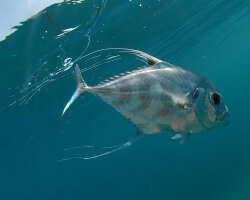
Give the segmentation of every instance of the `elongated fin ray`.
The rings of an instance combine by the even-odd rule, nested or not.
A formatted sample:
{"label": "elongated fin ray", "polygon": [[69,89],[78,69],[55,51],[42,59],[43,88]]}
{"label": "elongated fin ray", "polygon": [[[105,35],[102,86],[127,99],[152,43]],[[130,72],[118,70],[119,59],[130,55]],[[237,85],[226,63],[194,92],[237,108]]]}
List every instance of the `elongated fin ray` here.
{"label": "elongated fin ray", "polygon": [[103,153],[92,156],[86,157],[78,156],[66,158],[59,160],[56,162],[61,162],[69,160],[76,159],[89,160],[102,157],[116,152],[123,149],[128,147],[130,146],[142,138],[145,135],[140,131],[139,133],[137,130],[137,134],[132,138],[126,142],[120,145],[112,146],[88,146],[82,146],[70,148],[64,149],[65,150],[69,150],[78,149],[87,148],[104,149],[112,149],[108,151]]}
{"label": "elongated fin ray", "polygon": [[90,53],[85,55],[78,58],[75,62],[87,57],[88,57],[96,53],[98,53],[104,51],[109,51],[113,50],[118,52],[119,53],[126,53],[132,55],[134,55],[140,57],[144,60],[147,61],[148,65],[151,66],[157,63],[161,62],[163,61],[146,53],[138,50],[125,48],[107,48],[105,49],[101,49]]}

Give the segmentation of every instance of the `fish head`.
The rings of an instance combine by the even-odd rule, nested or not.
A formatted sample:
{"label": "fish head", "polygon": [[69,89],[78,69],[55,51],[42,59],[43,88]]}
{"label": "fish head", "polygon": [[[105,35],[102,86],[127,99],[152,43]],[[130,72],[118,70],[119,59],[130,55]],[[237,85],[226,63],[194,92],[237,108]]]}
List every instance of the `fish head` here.
{"label": "fish head", "polygon": [[194,109],[198,120],[206,129],[214,128],[220,126],[226,125],[228,124],[227,117],[229,116],[229,112],[227,107],[224,102],[224,99],[222,95],[216,88],[213,83],[212,84],[209,80],[205,80],[195,89],[192,96],[193,100]]}

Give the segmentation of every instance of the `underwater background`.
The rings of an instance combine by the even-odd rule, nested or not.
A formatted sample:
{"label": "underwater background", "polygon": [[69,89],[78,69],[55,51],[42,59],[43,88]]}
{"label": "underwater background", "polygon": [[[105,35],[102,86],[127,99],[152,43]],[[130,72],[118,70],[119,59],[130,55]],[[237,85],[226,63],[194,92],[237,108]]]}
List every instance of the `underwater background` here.
{"label": "underwater background", "polygon": [[[77,199],[128,199],[163,200],[167,199],[218,200],[245,200],[250,199],[250,137],[249,133],[250,93],[250,1],[172,0],[87,0],[83,1],[65,1],[50,5],[26,20],[16,24],[15,31],[0,42],[0,196],[0,200],[23,199],[58,199],[62,200]],[[84,78],[89,85],[95,85],[109,77],[145,65],[144,60],[130,52],[118,48],[138,49],[163,60],[206,77],[214,83],[222,94],[230,112],[230,125],[192,136],[183,146],[171,138],[172,134],[160,134],[147,136],[130,147],[107,156],[90,160],[74,159],[62,162],[56,162],[64,158],[75,156],[90,156],[104,153],[103,149],[76,149],[65,151],[65,148],[87,145],[105,146],[122,144],[137,133],[135,126],[125,119],[111,107],[93,95],[85,94],[74,103],[62,118],[61,113],[76,87],[74,72],[74,64],[79,64]],[[2,16],[1,21],[8,21],[8,16]]]}

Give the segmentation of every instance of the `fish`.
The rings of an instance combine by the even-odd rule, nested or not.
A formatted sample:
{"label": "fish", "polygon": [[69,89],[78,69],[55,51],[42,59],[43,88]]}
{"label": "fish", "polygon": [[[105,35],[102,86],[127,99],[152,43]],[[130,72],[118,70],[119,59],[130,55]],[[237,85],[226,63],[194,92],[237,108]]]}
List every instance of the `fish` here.
{"label": "fish", "polygon": [[171,139],[180,139],[183,144],[190,135],[195,134],[214,128],[226,125],[229,123],[227,119],[229,112],[222,95],[211,81],[204,77],[159,59],[143,52],[137,50],[137,54],[146,59],[148,63],[147,67],[138,69],[131,72],[121,74],[111,78],[95,86],[89,86],[83,79],[79,66],[76,63],[75,71],[77,82],[77,87],[73,95],[63,111],[62,116],[74,101],[81,95],[87,92],[99,97],[127,119],[131,121],[140,131],[143,135],[167,132],[176,133]]}

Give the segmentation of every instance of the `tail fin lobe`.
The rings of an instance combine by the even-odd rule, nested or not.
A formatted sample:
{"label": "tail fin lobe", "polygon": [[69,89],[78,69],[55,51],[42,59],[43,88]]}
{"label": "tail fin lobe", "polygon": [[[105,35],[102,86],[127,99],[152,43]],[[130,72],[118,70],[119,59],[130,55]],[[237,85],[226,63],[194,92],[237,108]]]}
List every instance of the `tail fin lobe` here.
{"label": "tail fin lobe", "polygon": [[81,73],[78,63],[77,65],[76,63],[75,72],[77,80],[78,86],[80,85],[84,87],[87,87],[87,85],[85,81],[84,81],[82,76]]}
{"label": "tail fin lobe", "polygon": [[85,92],[88,87],[86,83],[82,77],[80,69],[78,65],[79,64],[76,64],[75,71],[77,82],[77,87],[70,100],[69,101],[66,105],[62,113],[62,117],[66,111],[69,107],[81,94]]}

